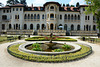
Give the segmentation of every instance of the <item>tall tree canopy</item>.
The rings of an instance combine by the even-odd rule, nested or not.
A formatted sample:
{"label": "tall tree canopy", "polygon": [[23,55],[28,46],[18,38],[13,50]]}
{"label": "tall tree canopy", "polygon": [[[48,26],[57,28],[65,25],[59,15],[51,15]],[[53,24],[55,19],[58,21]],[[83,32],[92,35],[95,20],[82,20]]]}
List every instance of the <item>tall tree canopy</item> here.
{"label": "tall tree canopy", "polygon": [[86,2],[86,3],[90,6],[86,7],[86,11],[85,12],[86,14],[90,14],[92,11],[93,15],[96,15],[97,19],[97,23],[98,27],[97,27],[99,30],[99,34],[100,32],[100,0],[85,0]]}

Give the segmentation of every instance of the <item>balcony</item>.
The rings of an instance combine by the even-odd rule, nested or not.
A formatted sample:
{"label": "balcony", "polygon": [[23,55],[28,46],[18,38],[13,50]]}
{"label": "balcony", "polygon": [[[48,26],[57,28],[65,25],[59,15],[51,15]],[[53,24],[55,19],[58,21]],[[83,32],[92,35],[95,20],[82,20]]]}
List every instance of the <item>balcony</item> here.
{"label": "balcony", "polygon": [[40,21],[40,19],[24,19],[24,21]]}

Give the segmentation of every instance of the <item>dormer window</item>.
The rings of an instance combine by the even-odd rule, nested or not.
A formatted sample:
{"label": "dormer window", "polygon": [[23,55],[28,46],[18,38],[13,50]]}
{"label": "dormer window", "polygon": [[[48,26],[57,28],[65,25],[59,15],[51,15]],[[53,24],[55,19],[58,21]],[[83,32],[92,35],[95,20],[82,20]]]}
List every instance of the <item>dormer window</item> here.
{"label": "dormer window", "polygon": [[34,9],[35,10],[37,10],[36,6]]}
{"label": "dormer window", "polygon": [[13,7],[13,12],[15,10]]}
{"label": "dormer window", "polygon": [[43,8],[39,8],[42,10],[43,10]]}
{"label": "dormer window", "polygon": [[5,13],[5,10],[3,10],[3,13]]}
{"label": "dormer window", "polygon": [[85,11],[85,8],[83,8],[83,11]]}
{"label": "dormer window", "polygon": [[20,8],[20,11],[22,11],[22,8]]}

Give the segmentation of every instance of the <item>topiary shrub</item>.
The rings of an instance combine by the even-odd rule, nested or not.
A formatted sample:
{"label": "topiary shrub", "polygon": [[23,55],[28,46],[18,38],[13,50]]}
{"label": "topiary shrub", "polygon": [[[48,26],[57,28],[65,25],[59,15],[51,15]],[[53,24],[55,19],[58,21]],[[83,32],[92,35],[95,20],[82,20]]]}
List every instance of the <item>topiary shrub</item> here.
{"label": "topiary shrub", "polygon": [[34,43],[33,45],[32,43],[33,49],[31,50],[38,51],[42,51],[41,47],[40,49],[40,44],[36,43]]}

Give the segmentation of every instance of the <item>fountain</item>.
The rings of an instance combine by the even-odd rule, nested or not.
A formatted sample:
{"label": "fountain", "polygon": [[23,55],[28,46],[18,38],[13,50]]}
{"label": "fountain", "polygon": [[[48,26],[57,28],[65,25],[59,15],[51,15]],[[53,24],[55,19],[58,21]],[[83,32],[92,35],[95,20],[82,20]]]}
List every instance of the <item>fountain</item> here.
{"label": "fountain", "polygon": [[53,49],[51,48],[57,44],[57,43],[52,42],[52,38],[53,34],[52,32],[50,35],[50,41],[45,43],[45,45],[49,46],[48,50],[49,49]]}

